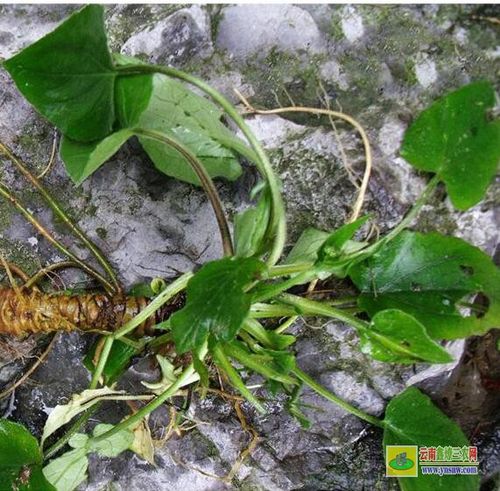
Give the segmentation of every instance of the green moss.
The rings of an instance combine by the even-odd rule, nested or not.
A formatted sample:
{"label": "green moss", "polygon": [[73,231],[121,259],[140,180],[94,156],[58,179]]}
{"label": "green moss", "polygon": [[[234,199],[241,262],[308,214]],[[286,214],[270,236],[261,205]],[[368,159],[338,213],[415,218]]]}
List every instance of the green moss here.
{"label": "green moss", "polygon": [[120,13],[113,16],[113,22],[107,26],[111,50],[119,50],[124,43],[137,31],[153,27],[160,20],[189,5],[183,4],[165,4],[158,6],[143,4],[130,4],[123,7],[123,9]]}
{"label": "green moss", "polygon": [[96,232],[99,237],[103,240],[104,240],[107,238],[108,234],[107,230],[105,228],[99,227],[97,229],[96,227]]}
{"label": "green moss", "polygon": [[341,20],[339,15],[338,12],[334,12],[332,15],[330,23],[330,28],[328,32],[333,41],[340,41],[344,39],[344,34],[341,25]]}
{"label": "green moss", "polygon": [[35,273],[39,268],[39,259],[32,249],[22,242],[15,240],[11,240],[7,238],[0,238],[0,252],[8,262],[15,264],[28,274],[31,275]]}
{"label": "green moss", "polygon": [[2,199],[0,202],[0,232],[6,230],[10,226],[14,212],[14,208],[8,203]]}
{"label": "green moss", "polygon": [[414,85],[418,82],[418,80],[416,76],[415,67],[413,62],[411,59],[407,59],[404,63],[404,79],[407,85],[413,86]]}
{"label": "green moss", "polygon": [[[257,107],[274,108],[280,106],[298,105],[307,106],[316,106],[320,105],[319,90],[319,67],[325,60],[324,55],[313,55],[306,60],[296,55],[281,51],[274,47],[264,59],[260,54],[253,55],[241,69],[245,81],[251,84],[255,91],[252,101]],[[300,124],[309,124],[318,119],[313,116],[297,113],[292,115],[286,115],[286,117]]]}
{"label": "green moss", "polygon": [[217,38],[219,27],[222,20],[224,16],[223,10],[224,6],[217,4],[208,4],[206,7],[208,11],[210,17],[211,29],[211,37],[214,42]]}

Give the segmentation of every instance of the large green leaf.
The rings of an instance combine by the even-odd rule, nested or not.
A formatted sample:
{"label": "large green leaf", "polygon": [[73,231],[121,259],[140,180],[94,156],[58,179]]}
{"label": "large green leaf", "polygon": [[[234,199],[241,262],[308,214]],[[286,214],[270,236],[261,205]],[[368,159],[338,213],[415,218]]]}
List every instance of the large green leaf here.
{"label": "large green leaf", "polygon": [[[203,163],[211,177],[224,177],[231,180],[238,178],[241,173],[241,167],[235,155],[230,149],[246,146],[221,123],[222,112],[207,99],[192,92],[181,83],[163,75],[143,75],[118,78],[116,86],[116,100],[119,122],[121,127],[139,127],[145,129],[159,131],[166,134],[185,146]],[[146,138],[140,138],[140,142],[159,170],[172,177],[195,184],[199,184],[199,179],[183,157],[175,150],[159,142]]]}
{"label": "large green leaf", "polygon": [[[385,245],[367,260],[352,267],[348,273],[361,292],[358,302],[360,306],[372,316],[379,311],[387,309],[400,309],[411,315],[423,324],[432,338],[453,339],[486,332],[490,328],[499,326],[500,320],[500,272],[487,255],[461,239],[443,236],[437,233],[422,234],[404,230],[397,238]],[[457,308],[456,303],[465,297],[477,293],[482,293],[487,297],[489,304],[486,314],[463,316]]]}
{"label": "large green leaf", "polygon": [[467,209],[481,200],[496,171],[500,157],[500,120],[488,122],[487,111],[495,104],[495,96],[492,86],[487,82],[477,82],[466,86],[441,98],[420,114],[405,134],[400,154],[416,168],[437,173],[446,184],[448,193],[453,204],[459,209]]}
{"label": "large green leaf", "polygon": [[391,309],[379,312],[374,316],[369,329],[359,331],[361,343],[361,351],[380,361],[396,363],[414,363],[423,361],[433,363],[446,363],[454,360],[449,353],[429,337],[424,326],[413,317],[399,310]]}
{"label": "large green leaf", "polygon": [[112,60],[108,50],[103,18],[103,7],[96,5],[89,5],[71,16],[55,30],[5,62],[4,65],[11,75],[20,91],[37,110],[69,137],[79,141],[90,141],[102,138],[110,133],[115,119],[114,104],[114,86],[116,74],[113,68]]}
{"label": "large green leaf", "polygon": [[25,491],[55,491],[55,488],[46,480],[41,471],[41,466],[43,458],[37,441],[29,432],[26,428],[19,424],[5,419],[0,419],[0,484],[3,489]]}
{"label": "large green leaf", "polygon": [[75,184],[80,184],[93,173],[112,156],[116,153],[119,149],[129,138],[133,136],[133,132],[128,129],[123,129],[114,133],[99,141],[86,143],[73,140],[67,137],[63,137],[60,147],[60,154],[65,164],[66,170]]}
{"label": "large green leaf", "polygon": [[[422,394],[418,389],[411,387],[391,400],[387,406],[384,421],[385,426],[383,439],[384,449],[388,445],[413,445],[429,447],[459,447],[468,446],[469,442],[458,425],[439,410],[426,395]],[[479,489],[479,475],[465,475],[459,476],[447,475],[442,477],[425,475],[419,474],[418,478],[399,478],[401,488],[405,491],[474,491]]]}
{"label": "large green leaf", "polygon": [[171,319],[172,330],[177,352],[182,353],[200,346],[206,338],[208,334],[212,334],[216,340],[229,341],[234,338],[248,314],[251,301],[250,295],[244,292],[244,288],[263,271],[264,265],[259,260],[252,258],[226,258],[205,264],[188,283],[186,304],[184,308],[172,315]]}

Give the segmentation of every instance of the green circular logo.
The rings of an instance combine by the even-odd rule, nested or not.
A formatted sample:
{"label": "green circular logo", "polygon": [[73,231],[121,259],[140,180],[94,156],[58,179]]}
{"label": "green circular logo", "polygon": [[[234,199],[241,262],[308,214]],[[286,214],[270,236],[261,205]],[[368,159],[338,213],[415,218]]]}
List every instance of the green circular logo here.
{"label": "green circular logo", "polygon": [[389,462],[389,466],[395,470],[401,471],[410,469],[414,466],[414,462],[410,459],[405,456],[407,455],[402,455],[400,454],[393,459]]}

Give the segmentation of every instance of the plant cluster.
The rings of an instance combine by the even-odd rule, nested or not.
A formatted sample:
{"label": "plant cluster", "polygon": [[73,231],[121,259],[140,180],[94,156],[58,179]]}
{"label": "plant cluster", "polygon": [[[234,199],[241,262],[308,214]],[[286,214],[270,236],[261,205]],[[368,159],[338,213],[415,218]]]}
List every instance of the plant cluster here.
{"label": "plant cluster", "polygon": [[[328,391],[297,366],[293,350],[294,336],[285,332],[295,317],[320,316],[349,324],[359,335],[359,349],[367,356],[383,362],[402,364],[452,362],[441,341],[483,334],[500,323],[500,273],[486,253],[460,239],[435,233],[417,233],[407,227],[442,182],[453,205],[463,211],[481,201],[497,168],[500,151],[500,124],[488,114],[496,99],[489,83],[478,81],[445,96],[419,115],[405,134],[400,154],[417,169],[434,175],[408,215],[389,233],[372,241],[358,239],[372,217],[364,215],[331,232],[307,229],[284,260],[286,224],[280,185],[264,150],[235,107],[213,88],[191,75],[170,67],[152,65],[108,52],[102,6],[90,5],[77,12],[51,33],[3,63],[25,98],[63,134],[60,153],[70,177],[77,185],[97,170],[131,137],[137,137],[156,167],[168,176],[203,187],[217,216],[225,258],[204,264],[197,272],[187,272],[167,286],[157,281],[148,291],[153,299],[141,313],[101,341],[84,361],[93,375],[89,388],[49,414],[40,445],[21,425],[5,420],[0,421],[0,478],[14,489],[71,490],[85,480],[89,452],[112,457],[129,448],[146,457],[147,416],[188,385],[198,384],[202,391],[210,389],[210,360],[237,391],[261,413],[266,411],[265,401],[245,385],[241,371],[259,373],[268,383],[268,390],[289,395],[289,411],[307,426],[299,401],[301,388],[307,386],[352,414],[382,429],[384,445],[466,446],[469,442],[459,427],[414,386],[390,400],[383,419],[367,414]],[[163,377],[158,384],[148,385],[148,395],[132,396],[114,388],[133,356],[164,343],[174,343],[177,355],[189,354],[189,363],[177,366],[159,355]],[[251,192],[256,204],[235,216],[232,236],[212,178],[236,179],[241,173],[239,156],[256,166],[263,180]],[[116,425],[98,424],[90,435],[79,430],[102,400],[146,400],[144,405]],[[332,277],[352,282],[358,292],[357,298],[316,300],[313,295],[292,294],[289,289]],[[448,489],[470,491],[479,488],[479,476],[423,476],[400,483],[407,490]],[[161,306],[185,289],[186,304],[166,321],[154,326],[160,336],[133,339],[132,332]],[[232,120],[248,142],[237,138],[221,118]],[[109,292],[117,291],[114,279],[104,267]],[[64,434],[59,431],[76,417],[76,421]],[[193,92],[186,84],[193,85],[208,98]],[[286,318],[284,323],[262,322]]]}

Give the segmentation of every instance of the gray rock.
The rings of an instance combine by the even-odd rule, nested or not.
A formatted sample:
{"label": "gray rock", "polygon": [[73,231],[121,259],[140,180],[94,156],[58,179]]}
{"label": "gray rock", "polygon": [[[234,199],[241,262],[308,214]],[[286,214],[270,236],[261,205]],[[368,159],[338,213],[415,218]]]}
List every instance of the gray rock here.
{"label": "gray rock", "polygon": [[121,52],[126,55],[143,57],[150,62],[162,64],[181,63],[194,57],[203,58],[209,57],[213,51],[210,30],[210,19],[206,11],[198,5],[194,5],[188,8],[181,9],[150,27],[135,33],[129,38],[121,48]]}
{"label": "gray rock", "polygon": [[217,47],[226,51],[239,60],[253,55],[264,56],[274,48],[287,52],[298,52],[312,54],[321,53],[324,49],[324,42],[320,32],[312,18],[306,11],[299,7],[290,5],[259,5],[241,5],[228,7],[224,9],[221,15],[223,16],[218,27]]}

